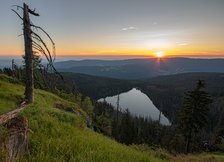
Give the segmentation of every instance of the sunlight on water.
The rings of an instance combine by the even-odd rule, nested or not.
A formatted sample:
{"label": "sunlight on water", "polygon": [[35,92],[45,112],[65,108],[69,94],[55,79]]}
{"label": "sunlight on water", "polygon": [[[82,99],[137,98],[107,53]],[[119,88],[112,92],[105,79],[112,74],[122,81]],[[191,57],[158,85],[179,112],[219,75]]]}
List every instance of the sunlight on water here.
{"label": "sunlight on water", "polygon": [[[133,89],[127,92],[123,93],[120,94],[120,100],[119,104],[121,109],[124,110],[128,108],[133,115],[150,116],[152,119],[157,120],[158,120],[159,116],[159,111],[148,97],[148,96],[135,88],[133,88]],[[111,103],[116,109],[117,107],[117,94],[116,96],[108,97],[105,98],[105,99],[108,103]],[[169,120],[162,114],[161,115],[161,123],[167,125],[169,124]],[[98,101],[104,102],[104,99],[100,99]]]}

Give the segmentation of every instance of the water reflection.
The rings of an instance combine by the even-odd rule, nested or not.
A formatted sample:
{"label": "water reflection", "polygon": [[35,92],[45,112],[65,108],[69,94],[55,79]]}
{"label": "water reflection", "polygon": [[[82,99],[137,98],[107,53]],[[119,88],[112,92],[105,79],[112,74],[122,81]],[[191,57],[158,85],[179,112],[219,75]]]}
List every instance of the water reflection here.
{"label": "water reflection", "polygon": [[[122,110],[126,109],[127,108],[130,110],[131,114],[136,114],[137,116],[141,115],[142,116],[150,116],[152,119],[157,120],[158,120],[159,116],[159,111],[148,97],[147,95],[143,93],[139,90],[135,88],[133,88],[133,89],[127,92],[123,93],[120,94],[120,100],[119,104]],[[108,103],[111,103],[116,109],[117,105],[117,94],[116,96],[108,97],[105,98],[105,99]],[[161,115],[161,123],[167,125],[169,124],[169,120],[162,114]],[[98,101],[104,102],[104,99],[100,99]]]}

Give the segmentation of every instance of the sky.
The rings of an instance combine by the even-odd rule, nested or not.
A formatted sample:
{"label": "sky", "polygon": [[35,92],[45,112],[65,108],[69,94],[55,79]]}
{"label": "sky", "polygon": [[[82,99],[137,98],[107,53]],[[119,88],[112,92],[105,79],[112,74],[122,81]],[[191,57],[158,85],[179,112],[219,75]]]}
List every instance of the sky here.
{"label": "sky", "polygon": [[[85,57],[89,58],[110,57],[115,58],[124,57],[128,58],[145,57],[149,57],[159,55],[181,57],[189,57],[224,58],[224,0],[67,0],[65,1],[59,0],[0,0],[0,59],[4,57],[13,55],[20,56],[24,54],[24,39],[21,35],[23,32],[22,21],[11,9],[15,10],[23,17],[22,10],[11,6],[15,5],[23,6],[24,1],[31,9],[36,8],[35,12],[41,15],[37,17],[30,15],[32,23],[43,28],[51,37],[54,41],[56,46],[56,55],[60,57]],[[35,31],[41,35],[51,50],[51,44],[43,34],[39,31]]]}

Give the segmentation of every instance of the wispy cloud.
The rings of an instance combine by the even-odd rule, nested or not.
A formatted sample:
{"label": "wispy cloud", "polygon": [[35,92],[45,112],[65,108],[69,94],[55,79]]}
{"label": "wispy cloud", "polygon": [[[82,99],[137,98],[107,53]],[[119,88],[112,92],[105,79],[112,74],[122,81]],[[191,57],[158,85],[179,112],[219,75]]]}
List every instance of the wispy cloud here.
{"label": "wispy cloud", "polygon": [[136,27],[130,27],[126,28],[122,28],[121,30],[126,31],[126,30],[130,30],[139,29]]}
{"label": "wispy cloud", "polygon": [[186,43],[180,43],[182,44],[178,44],[178,46],[184,46],[188,44]]}
{"label": "wispy cloud", "polygon": [[97,53],[113,53],[118,51],[116,50],[105,50],[101,51],[97,51]]}

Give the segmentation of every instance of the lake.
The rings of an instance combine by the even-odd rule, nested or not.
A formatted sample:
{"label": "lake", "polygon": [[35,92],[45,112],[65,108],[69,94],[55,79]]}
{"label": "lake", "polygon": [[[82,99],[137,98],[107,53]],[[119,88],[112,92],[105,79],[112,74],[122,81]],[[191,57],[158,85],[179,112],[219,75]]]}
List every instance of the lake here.
{"label": "lake", "polygon": [[[159,116],[159,111],[155,106],[147,95],[143,93],[139,90],[135,88],[133,88],[133,89],[127,92],[123,93],[120,94],[120,100],[119,105],[122,110],[129,109],[131,114],[139,116],[139,115],[143,116],[144,115],[145,117],[148,116],[152,118],[154,120],[158,120]],[[117,106],[117,97],[119,96],[115,95],[117,96],[107,97],[105,99],[107,103],[111,103],[114,107],[116,110]],[[160,123],[167,125],[169,124],[169,120],[161,113],[161,118]],[[102,99],[97,100],[102,102],[104,101],[103,97]]]}

